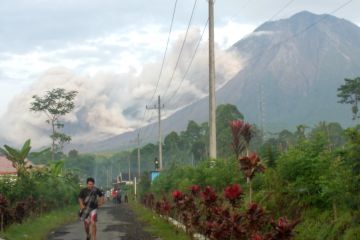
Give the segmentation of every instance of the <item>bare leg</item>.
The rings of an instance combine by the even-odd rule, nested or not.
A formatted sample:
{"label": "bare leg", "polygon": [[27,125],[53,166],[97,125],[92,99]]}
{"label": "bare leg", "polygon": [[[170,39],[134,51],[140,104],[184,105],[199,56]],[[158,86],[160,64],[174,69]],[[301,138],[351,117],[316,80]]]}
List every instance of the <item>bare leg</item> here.
{"label": "bare leg", "polygon": [[91,227],[91,232],[92,240],[96,240],[96,223],[94,222],[92,222]]}
{"label": "bare leg", "polygon": [[86,234],[88,235],[89,233],[89,229],[90,231],[89,227],[89,223],[85,220],[84,222],[84,226]]}

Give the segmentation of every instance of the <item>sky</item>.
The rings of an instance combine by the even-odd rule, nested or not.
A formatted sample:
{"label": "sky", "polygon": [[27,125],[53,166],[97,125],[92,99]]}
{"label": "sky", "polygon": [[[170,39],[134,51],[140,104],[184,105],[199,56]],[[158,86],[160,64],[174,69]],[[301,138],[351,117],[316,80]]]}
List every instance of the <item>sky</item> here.
{"label": "sky", "polygon": [[[27,111],[32,94],[40,95],[54,87],[76,88],[79,92],[77,103],[79,107],[75,113],[89,111],[84,119],[90,124],[92,120],[99,122],[89,130],[79,133],[79,140],[90,135],[104,136],[121,133],[144,125],[152,116],[142,118],[144,106],[156,95],[176,95],[176,101],[169,103],[168,114],[206,94],[206,76],[198,73],[206,71],[207,33],[206,31],[191,69],[192,77],[181,81],[207,20],[207,0],[197,0],[194,15],[182,57],[177,70],[173,72],[195,0],[178,0],[163,73],[156,92],[155,91],[168,36],[175,0],[133,0],[129,1],[105,0],[0,0],[0,130],[10,136],[9,127],[15,124],[17,132],[33,137],[41,138],[46,131],[41,128],[44,119]],[[217,62],[218,76],[218,88],[242,67],[242,58],[226,50],[265,21],[286,18],[305,9],[318,14],[329,13],[346,3],[350,3],[338,11],[334,15],[360,25],[360,0],[291,0],[215,0],[215,28],[216,54],[223,57]],[[75,114],[67,117],[66,121],[80,121],[79,117]],[[10,137],[12,142],[20,142],[19,137]]]}

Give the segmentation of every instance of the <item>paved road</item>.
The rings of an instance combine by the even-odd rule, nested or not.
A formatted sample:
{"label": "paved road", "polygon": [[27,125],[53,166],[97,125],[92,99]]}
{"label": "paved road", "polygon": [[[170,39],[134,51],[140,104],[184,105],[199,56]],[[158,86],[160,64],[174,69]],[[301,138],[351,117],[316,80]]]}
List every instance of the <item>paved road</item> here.
{"label": "paved road", "polygon": [[[136,221],[134,213],[130,210],[128,206],[125,204],[116,205],[108,202],[98,210],[97,235],[97,240],[160,240],[143,230],[144,226],[143,224]],[[54,231],[49,235],[48,240],[85,240],[86,237],[83,225],[79,220],[77,222],[70,224],[64,226]]]}

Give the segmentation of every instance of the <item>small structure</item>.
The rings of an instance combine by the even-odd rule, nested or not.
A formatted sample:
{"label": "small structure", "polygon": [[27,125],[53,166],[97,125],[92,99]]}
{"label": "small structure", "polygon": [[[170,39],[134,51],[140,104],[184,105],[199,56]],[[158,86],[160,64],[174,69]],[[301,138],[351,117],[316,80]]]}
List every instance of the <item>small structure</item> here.
{"label": "small structure", "polygon": [[7,175],[15,175],[17,174],[17,170],[16,169],[13,165],[12,162],[5,157],[0,155],[0,176]]}
{"label": "small structure", "polygon": [[[17,170],[14,166],[12,162],[5,157],[7,156],[1,155],[0,156],[0,176],[10,175],[16,176],[17,172]],[[30,160],[26,159],[26,167],[31,168],[38,168],[45,167],[42,165],[37,165],[33,164]]]}
{"label": "small structure", "polygon": [[150,179],[152,183],[160,174],[160,172],[158,171],[151,171],[150,174]]}

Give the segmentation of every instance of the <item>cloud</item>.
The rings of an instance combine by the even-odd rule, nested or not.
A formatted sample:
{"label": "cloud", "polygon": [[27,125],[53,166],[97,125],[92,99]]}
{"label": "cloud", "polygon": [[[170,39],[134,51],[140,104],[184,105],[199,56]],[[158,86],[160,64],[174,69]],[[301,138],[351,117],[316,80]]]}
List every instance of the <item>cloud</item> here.
{"label": "cloud", "polygon": [[[63,67],[52,68],[45,72],[42,76],[14,98],[9,105],[8,109],[0,121],[0,132],[6,140],[18,145],[28,138],[33,139],[34,146],[49,145],[50,128],[45,122],[45,114],[29,112],[30,103],[34,94],[42,95],[50,89],[60,87],[69,90],[75,90],[79,92],[75,102],[76,107],[73,112],[62,118],[66,126],[65,130],[73,136],[73,142],[84,143],[88,141],[99,140],[134,129],[148,123],[149,119],[143,119],[145,105],[153,104],[157,101],[150,102],[158,79],[162,58],[158,57],[156,61],[148,62],[138,71],[133,70],[129,67],[125,73],[115,72],[109,69],[90,74],[80,74]],[[176,41],[170,46],[163,74],[156,94],[163,95],[168,114],[172,113],[183,106],[192,102],[207,94],[208,70],[208,49],[206,40],[201,44],[188,76],[183,77],[200,36],[200,29],[192,28],[189,33],[182,57],[171,84],[169,84],[184,36],[184,33],[179,34]],[[242,68],[241,57],[232,52],[226,51],[217,46],[216,50],[217,60],[217,86],[219,87],[225,83]],[[104,40],[95,48],[84,48],[79,50],[98,51],[103,43],[109,41]],[[40,54],[28,59],[36,62],[44,56]],[[54,55],[63,54],[69,54],[70,50],[53,53]],[[132,62],[130,56],[124,57]],[[80,51],[74,47],[74,51]]]}

